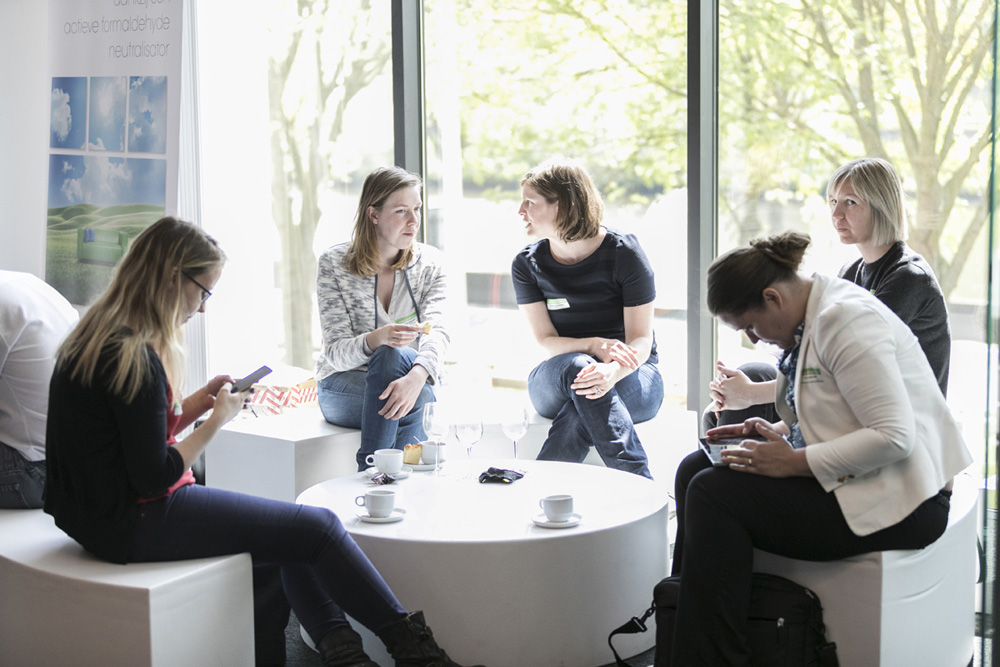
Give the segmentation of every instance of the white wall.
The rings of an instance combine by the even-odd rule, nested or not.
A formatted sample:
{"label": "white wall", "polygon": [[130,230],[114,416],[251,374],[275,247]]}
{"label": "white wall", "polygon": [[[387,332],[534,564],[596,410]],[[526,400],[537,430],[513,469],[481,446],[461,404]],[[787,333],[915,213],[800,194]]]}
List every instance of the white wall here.
{"label": "white wall", "polygon": [[48,2],[34,0],[0,0],[0,96],[0,204],[4,211],[0,224],[0,268],[30,272],[44,278],[44,265],[48,130],[50,111],[48,101],[50,86],[48,82],[47,38]]}

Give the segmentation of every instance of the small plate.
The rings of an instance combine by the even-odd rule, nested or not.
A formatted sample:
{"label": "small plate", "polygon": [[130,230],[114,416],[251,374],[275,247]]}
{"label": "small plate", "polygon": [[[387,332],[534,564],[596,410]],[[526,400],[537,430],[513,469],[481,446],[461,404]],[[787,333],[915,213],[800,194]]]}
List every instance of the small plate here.
{"label": "small plate", "polygon": [[[418,472],[433,471],[435,467],[433,463],[428,464],[423,464],[411,465],[409,466],[413,471]],[[444,467],[444,462],[441,462],[440,466]]]}
{"label": "small plate", "polygon": [[[414,469],[412,466],[403,466],[398,474],[388,474],[396,480],[406,479]],[[369,479],[373,478],[380,471],[375,467],[370,467],[364,471]]]}
{"label": "small plate", "polygon": [[357,512],[357,516],[362,522],[373,523],[391,523],[401,521],[404,517],[406,513],[405,509],[397,507],[393,509],[391,514],[386,517],[373,517],[368,514],[366,510],[361,510]]}
{"label": "small plate", "polygon": [[550,521],[545,515],[546,514],[542,513],[532,517],[532,521],[539,527],[556,529],[573,527],[579,524],[582,518],[580,514],[574,513],[565,521],[557,522]]}

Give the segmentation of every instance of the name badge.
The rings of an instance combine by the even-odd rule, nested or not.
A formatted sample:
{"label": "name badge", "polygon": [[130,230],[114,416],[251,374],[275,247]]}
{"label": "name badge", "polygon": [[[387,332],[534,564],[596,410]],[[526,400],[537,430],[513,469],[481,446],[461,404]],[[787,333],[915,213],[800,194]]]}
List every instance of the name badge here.
{"label": "name badge", "polygon": [[803,384],[821,382],[823,381],[820,368],[811,368],[807,367],[802,369],[800,382]]}
{"label": "name badge", "polygon": [[547,299],[546,302],[547,310],[553,311],[554,310],[558,310],[569,309],[570,305],[567,299],[563,298],[558,298],[556,299]]}

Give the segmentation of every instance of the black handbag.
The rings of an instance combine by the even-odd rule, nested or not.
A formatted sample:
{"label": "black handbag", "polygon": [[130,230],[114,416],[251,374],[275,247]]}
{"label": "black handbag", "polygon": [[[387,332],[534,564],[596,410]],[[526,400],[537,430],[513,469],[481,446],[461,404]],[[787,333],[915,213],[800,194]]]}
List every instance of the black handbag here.
{"label": "black handbag", "polygon": [[[757,667],[837,667],[836,644],[826,640],[821,606],[818,597],[810,590],[782,577],[755,572],[751,591],[750,612],[747,633],[753,664]],[[615,650],[611,640],[615,635],[646,631],[645,621],[655,613],[656,629],[656,646],[654,667],[670,667],[671,644],[681,577],[675,576],[664,579],[654,587],[653,604],[641,617],[635,617],[611,633],[607,641],[619,667],[628,667]]]}

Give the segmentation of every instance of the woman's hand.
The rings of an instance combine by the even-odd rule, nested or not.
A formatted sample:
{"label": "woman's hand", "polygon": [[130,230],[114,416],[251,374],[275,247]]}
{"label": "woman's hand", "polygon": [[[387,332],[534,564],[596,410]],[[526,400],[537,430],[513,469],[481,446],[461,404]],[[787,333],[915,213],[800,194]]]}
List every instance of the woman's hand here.
{"label": "woman's hand", "polygon": [[232,384],[229,382],[224,382],[218,389],[215,396],[213,412],[209,419],[217,421],[217,425],[220,427],[234,418],[242,408],[245,401],[248,400],[252,392],[250,389],[237,393],[232,393]]}
{"label": "woman's hand", "polygon": [[366,341],[369,347],[373,350],[384,345],[396,348],[406,347],[416,339],[418,334],[422,331],[422,327],[414,325],[402,324],[390,324],[382,327],[378,328],[367,334]]}
{"label": "woman's hand", "polygon": [[[722,460],[730,469],[772,477],[811,476],[804,450],[794,450],[779,429],[762,419],[754,418],[752,427],[757,435],[765,440],[747,439],[742,441],[739,448],[726,449],[721,452]],[[721,437],[711,432],[729,428],[728,426],[710,430],[706,435],[710,437]],[[736,435],[728,437],[740,437]]]}
{"label": "woman's hand", "polygon": [[215,377],[204,386],[187,397],[182,402],[182,408],[185,415],[192,421],[214,407],[218,393],[225,384],[234,382],[233,378],[227,375],[220,375]]}
{"label": "woman's hand", "polygon": [[591,400],[596,400],[602,397],[613,388],[619,378],[630,371],[627,371],[619,377],[622,368],[616,363],[592,363],[580,371],[571,385],[571,389],[578,395],[584,396]]}
{"label": "woman's hand", "polygon": [[753,394],[755,383],[743,372],[738,369],[727,368],[722,362],[717,362],[716,369],[719,375],[709,383],[709,393],[714,403],[722,410],[741,410],[756,404]]}
{"label": "woman's hand", "polygon": [[391,382],[379,397],[380,400],[386,400],[385,404],[378,414],[387,419],[397,420],[409,413],[412,409],[428,376],[427,372],[421,365],[416,365],[404,376]]}
{"label": "woman's hand", "polygon": [[588,353],[602,363],[609,363],[616,360],[624,369],[634,370],[639,367],[638,350],[616,339],[593,337],[589,346]]}

